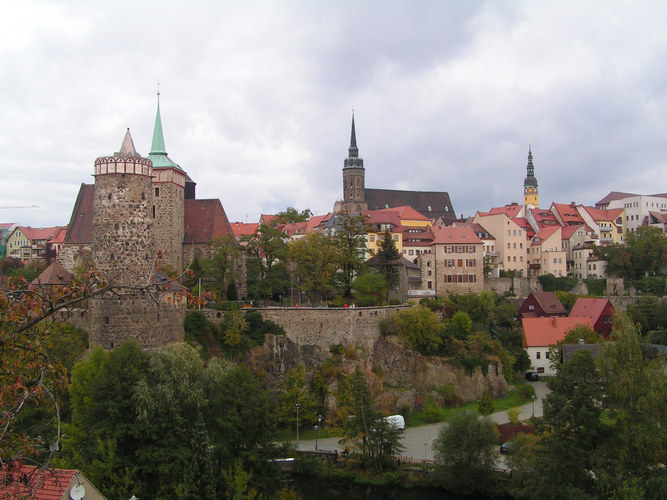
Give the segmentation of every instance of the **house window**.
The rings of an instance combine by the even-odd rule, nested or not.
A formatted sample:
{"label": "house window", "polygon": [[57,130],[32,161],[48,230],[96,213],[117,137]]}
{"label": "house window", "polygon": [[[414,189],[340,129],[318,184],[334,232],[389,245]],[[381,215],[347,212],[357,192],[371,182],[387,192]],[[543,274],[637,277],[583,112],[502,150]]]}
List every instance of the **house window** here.
{"label": "house window", "polygon": [[410,255],[414,255],[414,250],[410,249],[408,253]]}
{"label": "house window", "polygon": [[457,253],[464,253],[464,247],[462,246],[458,246],[457,249]]}
{"label": "house window", "polygon": [[536,359],[541,359],[541,352],[537,351],[536,354]]}
{"label": "house window", "polygon": [[427,281],[427,287],[428,289],[432,289],[432,281]]}
{"label": "house window", "polygon": [[432,275],[432,271],[430,270],[427,271],[427,276],[431,276]]}
{"label": "house window", "polygon": [[511,245],[508,241],[507,245],[507,249],[510,249],[511,247]]}
{"label": "house window", "polygon": [[372,242],[376,241],[375,240],[375,235],[370,235],[369,237],[369,241]]}
{"label": "house window", "polygon": [[458,259],[457,262],[457,266],[459,267],[463,267],[463,259]]}
{"label": "house window", "polygon": [[451,246],[447,246],[445,249],[446,253],[452,253],[453,251],[453,247]]}
{"label": "house window", "polygon": [[431,263],[429,260],[427,263],[427,267],[431,267]]}
{"label": "house window", "polygon": [[159,197],[159,187],[156,187],[155,190],[155,196],[158,197]]}
{"label": "house window", "polygon": [[452,267],[454,266],[454,262],[453,259],[448,259],[446,262],[446,266],[448,267]]}
{"label": "house window", "polygon": [[543,374],[544,372],[544,367],[538,367],[537,370],[536,370],[538,374]]}
{"label": "house window", "polygon": [[475,253],[475,248],[472,246],[468,246],[468,253]]}
{"label": "house window", "polygon": [[472,283],[476,282],[476,276],[474,275],[468,275],[468,281]]}
{"label": "house window", "polygon": [[398,241],[398,235],[394,235],[393,237],[394,241]]}
{"label": "house window", "polygon": [[535,305],[531,304],[528,307],[529,310],[532,311],[535,309]]}

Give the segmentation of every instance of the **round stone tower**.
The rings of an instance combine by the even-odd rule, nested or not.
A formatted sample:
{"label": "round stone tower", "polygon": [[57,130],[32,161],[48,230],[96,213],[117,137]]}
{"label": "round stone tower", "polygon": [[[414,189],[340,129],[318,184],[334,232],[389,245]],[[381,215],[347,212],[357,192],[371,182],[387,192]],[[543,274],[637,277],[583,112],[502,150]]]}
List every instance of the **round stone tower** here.
{"label": "round stone tower", "polygon": [[98,157],[95,162],[95,188],[92,243],[92,257],[97,268],[107,280],[114,284],[138,286],[146,283],[152,272],[155,255],[152,227],[153,223],[152,168],[151,161],[137,154],[128,128],[120,150],[112,156]]}

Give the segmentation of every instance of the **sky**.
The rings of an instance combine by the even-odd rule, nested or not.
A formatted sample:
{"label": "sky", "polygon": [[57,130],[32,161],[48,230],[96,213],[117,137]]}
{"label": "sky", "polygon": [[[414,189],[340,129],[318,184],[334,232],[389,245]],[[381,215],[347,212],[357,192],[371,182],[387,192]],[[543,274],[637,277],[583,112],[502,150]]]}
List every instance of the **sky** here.
{"label": "sky", "polygon": [[257,222],[261,213],[275,213],[289,207],[325,215],[342,196],[342,169],[349,145],[351,118],[354,111],[357,142],[366,171],[366,188],[449,192],[456,215],[469,216],[522,199],[529,143],[532,149],[541,205],[573,202],[592,205],[613,190],[653,195],[667,190],[667,1],[384,0],[182,1],[64,1],[0,0],[0,221],[40,227],[68,224],[80,183],[91,183],[95,158],[118,152],[128,126],[139,154],[149,155],[159,90],[161,114],[167,153],[197,184],[197,198],[219,198],[230,221]]}

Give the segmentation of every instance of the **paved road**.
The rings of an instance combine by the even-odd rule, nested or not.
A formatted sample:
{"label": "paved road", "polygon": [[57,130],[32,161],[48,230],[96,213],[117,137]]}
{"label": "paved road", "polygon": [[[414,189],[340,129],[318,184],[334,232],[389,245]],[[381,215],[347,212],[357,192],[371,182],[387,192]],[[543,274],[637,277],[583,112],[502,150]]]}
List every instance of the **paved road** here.
{"label": "paved road", "polygon": [[[423,426],[406,428],[404,432],[403,444],[405,448],[402,456],[423,460],[433,460],[432,444],[444,423],[439,423]],[[536,397],[534,404],[534,416],[542,416],[542,402],[548,391],[545,382],[529,382],[535,389]],[[338,442],[338,438],[326,438],[317,440],[318,450],[337,450],[341,453],[342,449]],[[522,422],[533,416],[533,401],[522,406],[519,418]],[[505,411],[495,413],[490,416],[493,421],[500,424],[510,422]],[[315,440],[300,440],[298,449],[305,450],[315,450]]]}

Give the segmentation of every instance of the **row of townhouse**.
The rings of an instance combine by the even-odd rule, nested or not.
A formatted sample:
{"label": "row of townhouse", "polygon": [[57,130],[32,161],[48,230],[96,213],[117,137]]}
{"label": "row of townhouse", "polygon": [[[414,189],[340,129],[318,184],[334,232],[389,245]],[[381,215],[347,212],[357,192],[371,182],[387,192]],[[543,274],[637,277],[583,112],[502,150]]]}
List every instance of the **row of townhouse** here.
{"label": "row of townhouse", "polygon": [[67,230],[67,227],[61,227],[33,228],[29,226],[12,225],[13,229],[9,233],[4,244],[6,257],[19,259],[25,263],[30,261],[42,263],[52,257],[56,257],[62,248]]}

